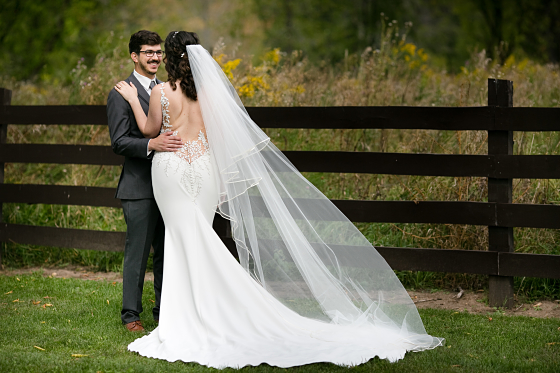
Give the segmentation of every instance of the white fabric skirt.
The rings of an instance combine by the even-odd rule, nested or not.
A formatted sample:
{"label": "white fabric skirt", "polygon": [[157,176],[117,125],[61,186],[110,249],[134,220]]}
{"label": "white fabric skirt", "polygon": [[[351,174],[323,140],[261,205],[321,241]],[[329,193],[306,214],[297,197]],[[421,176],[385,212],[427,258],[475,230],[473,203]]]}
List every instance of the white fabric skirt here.
{"label": "white fabric skirt", "polygon": [[401,359],[407,351],[416,348],[401,332],[368,323],[355,323],[350,326],[331,324],[301,316],[285,306],[262,287],[241,267],[211,227],[218,200],[218,194],[211,156],[207,153],[190,164],[173,153],[157,153],[153,159],[152,174],[154,194],[165,223],[165,248],[163,282],[159,325],[155,330],[131,343],[127,348],[144,356],[171,361],[195,362],[213,368],[256,366],[262,363],[280,367],[290,367],[319,362],[329,362],[340,365],[351,366],[361,364],[376,356],[393,361]]}

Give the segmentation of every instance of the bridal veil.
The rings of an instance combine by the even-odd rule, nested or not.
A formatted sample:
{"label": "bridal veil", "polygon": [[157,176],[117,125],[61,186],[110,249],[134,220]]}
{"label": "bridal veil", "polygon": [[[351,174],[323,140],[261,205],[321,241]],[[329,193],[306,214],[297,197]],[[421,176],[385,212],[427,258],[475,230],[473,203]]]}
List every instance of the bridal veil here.
{"label": "bridal veil", "polygon": [[328,323],[358,327],[367,325],[391,329],[400,335],[408,350],[417,351],[434,348],[442,343],[442,339],[428,335],[415,306],[393,271],[383,258],[360,232],[333,204],[298,171],[260,128],[252,121],[230,82],[210,54],[201,45],[188,45],[187,51],[208,138],[216,163],[215,174],[219,190],[218,212],[230,221],[240,263],[248,273],[279,301],[301,315]]}

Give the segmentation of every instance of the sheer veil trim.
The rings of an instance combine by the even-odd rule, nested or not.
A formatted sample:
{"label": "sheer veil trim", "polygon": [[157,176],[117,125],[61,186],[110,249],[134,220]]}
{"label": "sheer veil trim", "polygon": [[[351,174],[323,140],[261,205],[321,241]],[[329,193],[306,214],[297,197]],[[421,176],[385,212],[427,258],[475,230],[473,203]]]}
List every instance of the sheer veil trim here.
{"label": "sheer veil trim", "polygon": [[236,91],[212,56],[201,45],[190,45],[186,48],[206,129],[207,136],[216,166],[214,167],[219,193],[218,213],[231,221],[232,233],[243,268],[279,301],[301,315],[328,323],[364,328],[382,328],[396,333],[407,350],[417,351],[434,348],[442,344],[444,340],[427,334],[415,306],[393,271],[371,244],[351,222],[316,188],[300,173],[249,116]]}

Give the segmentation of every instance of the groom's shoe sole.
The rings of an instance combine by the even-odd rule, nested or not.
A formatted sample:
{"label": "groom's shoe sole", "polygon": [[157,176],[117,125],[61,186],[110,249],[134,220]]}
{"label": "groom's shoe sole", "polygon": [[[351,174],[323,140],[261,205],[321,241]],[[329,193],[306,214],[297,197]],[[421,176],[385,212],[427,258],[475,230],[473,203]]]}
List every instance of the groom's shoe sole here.
{"label": "groom's shoe sole", "polygon": [[141,332],[145,330],[140,320],[136,320],[138,321],[135,321],[128,323],[125,325],[128,330],[132,332]]}

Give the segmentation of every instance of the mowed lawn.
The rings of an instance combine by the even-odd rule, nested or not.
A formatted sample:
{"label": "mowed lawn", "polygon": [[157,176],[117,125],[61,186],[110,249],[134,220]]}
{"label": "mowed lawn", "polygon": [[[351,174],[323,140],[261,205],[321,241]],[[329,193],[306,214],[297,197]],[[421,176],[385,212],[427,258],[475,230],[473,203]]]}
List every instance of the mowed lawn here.
{"label": "mowed lawn", "polygon": [[[127,351],[126,345],[140,335],[127,332],[119,319],[122,287],[120,283],[71,279],[47,278],[35,274],[16,277],[0,276],[0,372],[207,372],[211,369],[192,363],[170,363],[142,357]],[[420,311],[428,332],[433,335],[446,338],[446,345],[430,351],[407,354],[403,360],[392,364],[377,358],[357,367],[347,368],[324,363],[286,369],[291,372],[432,372],[560,372],[560,320],[502,316],[499,311],[490,315],[475,315],[459,312],[424,309]],[[154,298],[152,283],[146,283],[143,320],[148,331],[156,327],[151,314]],[[279,368],[262,365],[258,367],[244,367],[242,372],[281,372]]]}

